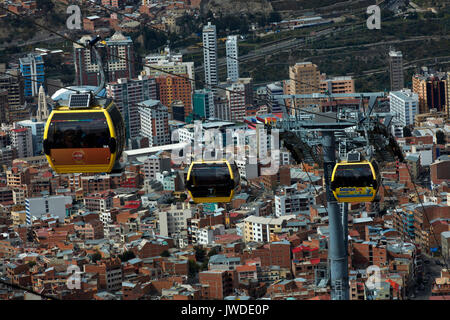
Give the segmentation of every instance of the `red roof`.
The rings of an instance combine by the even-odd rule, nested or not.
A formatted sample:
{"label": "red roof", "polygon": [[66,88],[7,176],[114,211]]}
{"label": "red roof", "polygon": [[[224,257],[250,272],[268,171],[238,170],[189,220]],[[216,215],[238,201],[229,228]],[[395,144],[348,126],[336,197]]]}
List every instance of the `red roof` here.
{"label": "red roof", "polygon": [[241,266],[236,266],[236,271],[239,272],[247,272],[251,271],[255,272],[256,270],[256,265],[239,265]]}
{"label": "red roof", "polygon": [[232,217],[233,218],[238,216],[241,215],[240,213],[232,212],[230,213],[230,217]]}
{"label": "red roof", "polygon": [[51,172],[45,172],[41,175],[45,178],[49,178],[53,176]]}
{"label": "red roof", "polygon": [[130,204],[123,206],[123,208],[128,209],[136,209],[140,207],[140,205],[133,204]]}
{"label": "red roof", "polygon": [[306,251],[310,252],[318,250],[318,248],[311,248],[307,246],[301,245],[297,247],[292,250],[293,253],[301,252],[302,251]]}

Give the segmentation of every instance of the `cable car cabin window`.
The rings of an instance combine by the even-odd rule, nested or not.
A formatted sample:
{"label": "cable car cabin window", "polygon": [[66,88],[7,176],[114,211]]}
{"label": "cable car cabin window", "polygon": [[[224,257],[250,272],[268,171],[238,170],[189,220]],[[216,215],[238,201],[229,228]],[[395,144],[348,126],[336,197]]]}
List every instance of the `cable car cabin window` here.
{"label": "cable car cabin window", "polygon": [[79,148],[108,148],[108,144],[110,136],[108,125],[105,117],[102,112],[92,112],[88,113],[73,113],[67,114],[57,113],[53,116],[50,124],[49,137],[51,148],[56,149]]}
{"label": "cable car cabin window", "polygon": [[339,166],[336,170],[335,177],[333,185],[334,188],[349,187],[365,187],[374,186],[375,181],[373,178],[372,171],[368,163],[363,165],[347,165]]}
{"label": "cable car cabin window", "polygon": [[193,192],[194,197],[228,197],[233,188],[230,173],[228,166],[219,166],[216,164],[197,164],[193,166],[190,179],[192,181],[191,192]]}

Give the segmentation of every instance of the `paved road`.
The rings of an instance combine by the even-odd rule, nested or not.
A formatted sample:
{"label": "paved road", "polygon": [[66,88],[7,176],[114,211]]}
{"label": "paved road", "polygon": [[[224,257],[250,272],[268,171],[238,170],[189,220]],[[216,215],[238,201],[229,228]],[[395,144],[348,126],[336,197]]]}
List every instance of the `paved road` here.
{"label": "paved road", "polygon": [[[414,300],[429,300],[431,293],[432,286],[434,279],[440,277],[442,267],[435,263],[436,258],[428,256],[429,255],[422,254],[423,259],[423,277],[425,282],[420,285],[416,279],[415,284],[413,287],[415,297],[409,297],[409,299]],[[430,263],[426,263],[427,260]],[[427,282],[426,279],[430,279]]]}

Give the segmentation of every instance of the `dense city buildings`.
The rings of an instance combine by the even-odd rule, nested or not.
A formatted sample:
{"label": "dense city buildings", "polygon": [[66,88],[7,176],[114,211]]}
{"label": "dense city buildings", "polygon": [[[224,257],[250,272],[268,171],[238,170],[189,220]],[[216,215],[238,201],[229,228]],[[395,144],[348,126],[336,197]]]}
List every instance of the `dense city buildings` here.
{"label": "dense city buildings", "polygon": [[[136,73],[135,68],[135,63],[133,43],[130,37],[126,37],[121,32],[117,32],[109,38],[105,40],[104,50],[107,51],[103,54],[108,58],[103,61],[107,81],[114,82],[121,78],[134,78]],[[74,62],[76,74],[76,84],[80,86],[86,85],[97,86],[100,84],[100,79],[99,66],[96,55],[87,48],[78,44],[73,44],[73,50]],[[83,36],[78,42],[84,44],[88,41],[90,41],[94,38],[90,36]]]}
{"label": "dense city buildings", "polygon": [[141,122],[140,121],[138,109],[138,103],[149,99],[156,100],[158,95],[157,92],[157,85],[155,79],[148,76],[140,76],[137,78],[131,79],[121,78],[114,82],[111,82],[106,85],[107,96],[113,99],[122,114],[125,123],[127,139],[132,139],[139,136]]}
{"label": "dense city buildings", "polygon": [[[448,264],[450,255],[450,119],[449,114],[449,72],[440,65],[441,71],[421,67],[428,57],[412,62],[423,71],[409,69],[414,52],[403,49],[408,41],[429,41],[406,39],[402,50],[408,60],[405,70],[411,70],[412,78],[404,79],[402,52],[390,50],[388,58],[390,67],[372,73],[354,66],[345,72],[334,60],[337,55],[314,40],[322,35],[337,42],[345,18],[323,18],[316,15],[292,19],[274,14],[234,28],[223,22],[228,20],[218,9],[223,4],[191,1],[142,0],[138,10],[127,1],[102,0],[100,8],[83,6],[83,37],[70,51],[59,55],[29,53],[29,43],[17,45],[0,68],[0,300],[40,299],[41,294],[58,300],[336,300],[336,292],[343,293],[348,288],[348,300],[450,299]],[[49,166],[45,153],[44,130],[51,111],[74,91],[93,91],[101,83],[97,55],[81,45],[99,35],[105,40],[97,43],[106,74],[105,88],[95,97],[110,98],[117,106],[124,120],[126,141],[120,161],[122,168],[110,172],[57,173]],[[334,163],[346,159],[350,151],[361,151],[360,156],[378,160],[373,173],[379,174],[374,202],[335,203],[329,188],[337,184],[328,182]],[[199,202],[188,192],[188,180],[208,195],[233,187],[234,197],[228,202]],[[347,169],[344,183],[364,184],[373,170]],[[16,2],[7,6],[29,17],[42,5],[33,1]],[[189,170],[194,160],[234,161],[236,171],[206,161],[199,171]],[[285,39],[279,31],[302,32],[304,27],[322,25],[304,37]],[[348,270],[343,282],[333,283],[336,263]],[[336,152],[331,155],[325,134],[333,132]],[[114,149],[114,139],[97,148],[110,153]],[[375,90],[374,78],[382,78],[384,87],[391,90]],[[280,98],[281,95],[308,95],[306,98]],[[336,243],[336,217],[342,235]],[[282,76],[260,74],[282,69]],[[320,131],[316,128],[324,123],[333,128]],[[379,285],[371,286],[375,269]],[[279,52],[285,61],[271,61]],[[342,253],[342,258],[335,257],[337,243]],[[76,161],[78,150],[66,154]],[[336,98],[322,98],[321,94],[337,94]],[[356,50],[378,51],[364,45]],[[136,18],[145,19],[147,26],[143,28]],[[370,63],[369,57],[351,63]],[[63,121],[69,128],[75,119]],[[369,188],[350,186],[351,191]],[[61,88],[50,92],[51,84]],[[104,15],[111,7],[117,12]],[[17,289],[20,285],[34,294]],[[45,59],[45,78],[43,73],[43,56]],[[70,69],[74,74],[61,74]]]}

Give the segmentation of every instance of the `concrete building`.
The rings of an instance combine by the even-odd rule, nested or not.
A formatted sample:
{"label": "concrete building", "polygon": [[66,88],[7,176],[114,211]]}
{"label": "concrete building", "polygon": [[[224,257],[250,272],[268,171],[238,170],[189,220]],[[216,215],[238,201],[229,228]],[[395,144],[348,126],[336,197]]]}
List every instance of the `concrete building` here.
{"label": "concrete building", "polygon": [[2,123],[9,123],[29,118],[29,113],[23,111],[23,106],[25,101],[24,90],[24,79],[21,74],[19,69],[4,70],[0,69],[1,72],[0,77],[0,90],[7,90],[7,110],[3,113],[2,111]]}
{"label": "concrete building", "polygon": [[125,122],[127,139],[137,138],[140,134],[141,124],[138,109],[138,104],[149,99],[156,100],[157,98],[157,87],[155,79],[145,76],[140,76],[135,79],[120,78],[115,82],[108,83],[106,87],[107,96],[113,99],[121,112]]}
{"label": "concrete building", "polygon": [[162,104],[157,100],[147,100],[138,104],[138,111],[140,115],[141,126],[140,135],[149,139],[149,146],[158,146],[170,144],[171,140],[169,129],[168,121],[169,117],[168,108]]}
{"label": "concrete building", "polygon": [[[297,94],[305,94],[320,93],[320,72],[317,66],[310,62],[301,62],[289,67],[289,82],[290,80],[289,88],[290,94],[294,95]],[[302,108],[314,105],[318,102],[313,99],[295,99],[296,108]],[[292,109],[292,113],[296,113],[295,109]]]}
{"label": "concrete building", "polygon": [[[133,45],[131,38],[125,36],[121,33],[117,31],[113,36],[105,40],[106,44],[107,58],[103,62],[106,77],[108,82],[114,82],[121,78],[135,78],[134,52]],[[76,84],[79,86],[85,85],[98,86],[100,82],[99,68],[95,54],[88,49],[78,44],[73,44],[74,62],[76,74]],[[85,43],[92,40],[93,36],[85,35],[78,42]],[[101,43],[99,47],[103,46]]]}
{"label": "concrete building", "polygon": [[315,205],[314,195],[309,192],[300,192],[294,187],[284,187],[282,194],[275,196],[275,216],[280,217],[287,215],[298,214],[302,212],[308,211],[310,206]]}
{"label": "concrete building", "polygon": [[219,90],[214,93],[214,110],[215,118],[221,120],[226,121],[230,121],[231,117],[230,112],[229,105],[226,93],[224,90]]}
{"label": "concrete building", "polygon": [[441,241],[442,253],[445,258],[448,259],[450,258],[450,231],[446,231],[441,233]]}
{"label": "concrete building", "polygon": [[43,155],[43,138],[46,122],[42,121],[38,121],[35,119],[31,119],[33,120],[25,120],[17,122],[18,127],[27,128],[31,132],[33,156],[36,156]]}
{"label": "concrete building", "polygon": [[277,95],[282,95],[284,94],[283,87],[277,83],[272,83],[265,86],[267,99],[269,102],[269,111],[273,113],[276,113],[283,112],[283,108],[284,102],[282,99],[278,99],[274,97]]}
{"label": "concrete building", "polygon": [[148,157],[144,162],[143,168],[144,174],[146,179],[156,179],[156,175],[157,173],[161,173],[164,171],[170,171],[170,165],[171,159],[169,158],[162,158],[156,154]]}
{"label": "concrete building", "polygon": [[274,232],[279,232],[288,220],[294,219],[297,217],[294,215],[285,215],[277,218],[271,217],[264,217],[250,216],[244,219],[244,242],[250,242],[254,241],[257,242],[270,242],[271,236]]}
{"label": "concrete building", "polygon": [[193,109],[194,119],[200,119],[205,118],[207,119],[215,117],[214,95],[212,90],[208,89],[203,89],[199,90],[195,90],[193,98]]}
{"label": "concrete building", "polygon": [[203,45],[205,79],[206,86],[210,89],[214,89],[213,86],[217,85],[219,80],[218,78],[217,57],[217,45],[216,30],[216,26],[211,24],[211,22],[207,22],[209,23],[203,27]]}
{"label": "concrete building", "polygon": [[419,112],[419,98],[417,94],[408,89],[401,89],[403,90],[390,92],[389,99],[390,97],[390,111],[396,118],[397,122],[403,126],[413,126],[414,124],[415,115]]}
{"label": "concrete building", "polygon": [[158,92],[158,96],[161,103],[169,108],[169,113],[171,114],[171,118],[175,119],[173,115],[175,113],[171,109],[172,104],[177,101],[182,101],[184,108],[184,117],[186,118],[192,111],[192,90],[191,81],[187,78],[187,74],[180,76],[176,76],[168,74],[164,74],[156,77],[155,80],[157,84]]}
{"label": "concrete building", "polygon": [[203,271],[199,273],[199,281],[201,285],[202,289],[202,295],[203,299],[210,300],[223,300],[227,296],[231,295],[234,291],[235,283],[235,272],[222,270],[211,270],[207,271]]}
{"label": "concrete building", "polygon": [[103,260],[99,261],[95,264],[87,264],[83,266],[85,273],[94,273],[99,275],[98,284],[98,288],[111,292],[119,291],[122,287],[123,276],[122,271],[122,267],[120,259],[116,258],[116,259]]}
{"label": "concrete building", "polygon": [[63,221],[67,214],[66,206],[72,204],[72,196],[51,196],[32,198],[25,198],[25,204],[27,219],[27,224],[31,224],[32,220],[32,217],[38,218],[42,216],[47,214],[51,214],[58,217],[60,221]]}
{"label": "concrete building", "polygon": [[233,82],[237,81],[239,78],[239,70],[238,51],[237,36],[228,36],[226,42],[226,49],[227,71],[227,78],[231,80]]}
{"label": "concrete building", "polygon": [[187,219],[192,218],[194,210],[189,203],[179,203],[175,205],[172,205],[168,208],[158,210],[159,222],[159,227],[160,235],[165,236],[170,236],[181,232],[182,231],[187,229]]}
{"label": "concrete building", "polygon": [[11,129],[10,133],[11,141],[12,146],[17,150],[17,157],[21,158],[33,156],[33,145],[32,132],[31,128],[24,127],[15,128]]}
{"label": "concrete building", "polygon": [[252,78],[240,78],[235,82],[228,85],[227,88],[226,95],[228,103],[231,121],[242,121],[246,115],[246,110],[247,106],[251,106],[253,103],[253,95]]}
{"label": "concrete building", "polygon": [[[167,75],[167,72],[172,73],[171,74],[184,75],[191,79],[195,79],[194,62],[184,62],[182,58],[182,54],[176,53],[171,52],[170,48],[166,47],[163,53],[159,54],[150,54],[145,57],[145,61],[144,70],[145,74],[151,77],[157,77],[161,75]],[[191,81],[191,90],[193,91],[195,87],[195,81]]]}
{"label": "concrete building", "polygon": [[401,52],[392,50],[389,53],[389,63],[390,77],[391,91],[398,91],[403,89],[404,87],[403,63],[403,57]]}
{"label": "concrete building", "polygon": [[325,76],[320,81],[320,92],[324,94],[327,92],[332,94],[355,93],[355,83],[351,76],[334,77],[329,79],[325,79],[326,75],[322,75]]}
{"label": "concrete building", "polygon": [[431,72],[425,67],[422,72],[423,73],[413,75],[412,80],[412,91],[418,94],[419,98],[419,113],[429,113],[432,109],[436,109],[437,112],[448,112],[448,91],[449,81],[448,74],[443,72]]}

